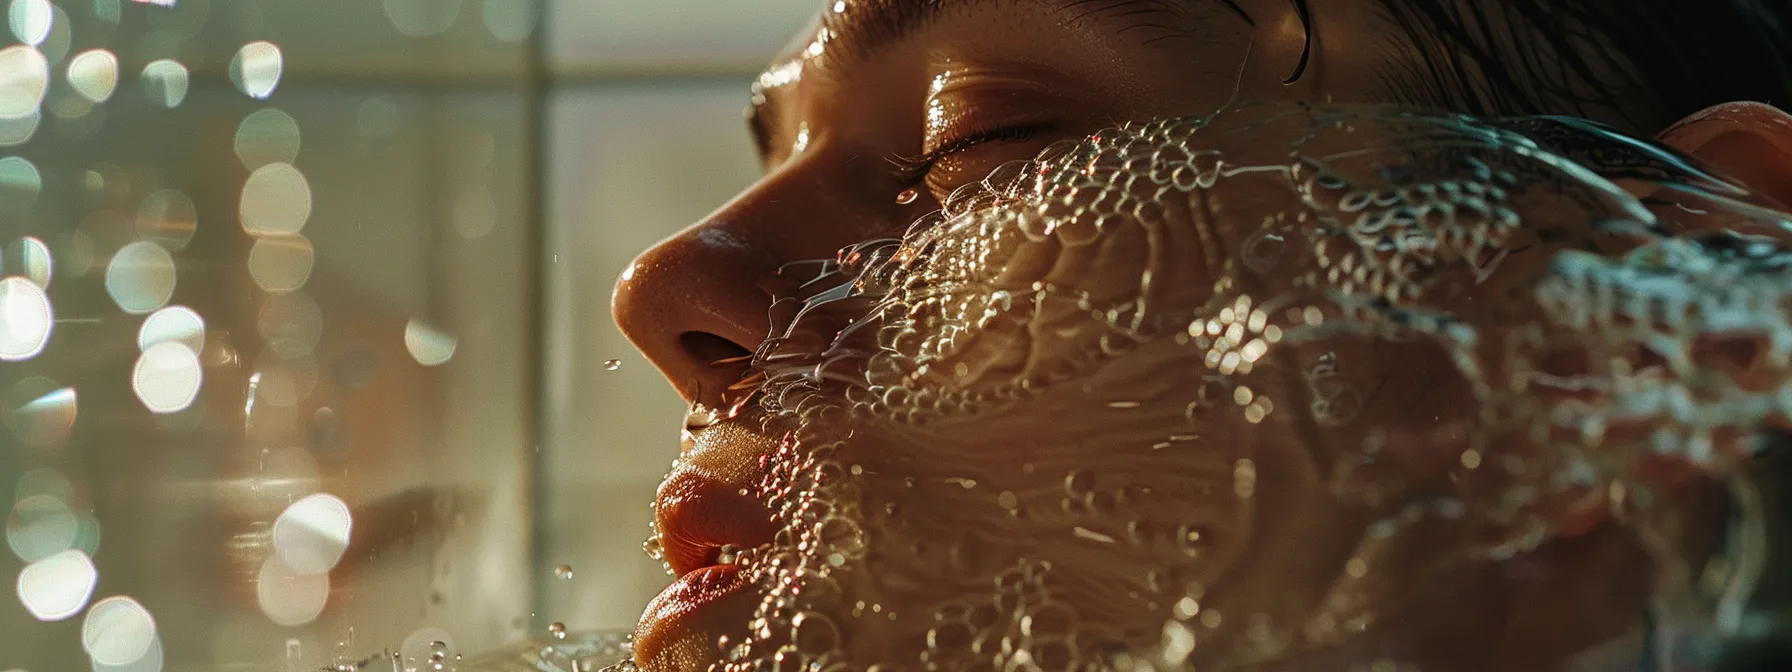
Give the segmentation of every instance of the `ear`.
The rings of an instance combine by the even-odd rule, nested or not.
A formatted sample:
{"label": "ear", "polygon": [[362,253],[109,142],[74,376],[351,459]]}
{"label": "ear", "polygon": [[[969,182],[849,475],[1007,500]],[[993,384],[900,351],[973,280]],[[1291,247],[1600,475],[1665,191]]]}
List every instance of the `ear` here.
{"label": "ear", "polygon": [[1770,200],[1785,209],[1792,209],[1792,115],[1770,105],[1754,102],[1731,102],[1712,106],[1688,116],[1658,135],[1659,141],[1705,162],[1719,173],[1740,181],[1760,196]]}

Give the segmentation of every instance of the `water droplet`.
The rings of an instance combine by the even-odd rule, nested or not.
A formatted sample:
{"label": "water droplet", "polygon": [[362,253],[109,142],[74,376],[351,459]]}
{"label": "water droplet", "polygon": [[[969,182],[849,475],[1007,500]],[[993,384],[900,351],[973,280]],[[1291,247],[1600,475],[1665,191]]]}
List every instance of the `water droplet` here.
{"label": "water droplet", "polygon": [[569,580],[573,578],[573,570],[570,564],[560,564],[555,569],[555,576],[563,580]]}
{"label": "water droplet", "polygon": [[908,188],[898,194],[895,199],[896,204],[905,205],[914,203],[919,198],[919,191],[915,188]]}
{"label": "water droplet", "polygon": [[604,369],[608,371],[614,371],[619,369],[621,364],[620,359],[608,359],[603,364]]}
{"label": "water droplet", "polygon": [[564,639],[566,635],[566,626],[562,623],[557,621],[550,624],[548,627],[550,634],[556,639]]}
{"label": "water droplet", "polygon": [[716,562],[721,565],[733,565],[738,561],[740,552],[740,547],[732,544],[725,544],[718,551]]}

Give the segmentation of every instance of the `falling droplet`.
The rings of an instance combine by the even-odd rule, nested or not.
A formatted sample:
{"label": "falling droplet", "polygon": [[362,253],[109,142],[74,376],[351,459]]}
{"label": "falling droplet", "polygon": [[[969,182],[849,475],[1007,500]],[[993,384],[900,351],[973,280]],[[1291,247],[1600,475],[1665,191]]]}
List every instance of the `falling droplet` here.
{"label": "falling droplet", "polygon": [[915,188],[908,188],[901,192],[896,196],[895,203],[902,205],[913,204],[918,198],[920,192]]}
{"label": "falling droplet", "polygon": [[621,363],[619,359],[609,359],[604,362],[604,366],[605,370],[612,371],[619,370]]}
{"label": "falling droplet", "polygon": [[573,577],[572,567],[567,564],[561,564],[555,568],[555,575],[562,580],[569,580]]}
{"label": "falling droplet", "polygon": [[566,629],[564,624],[556,621],[550,624],[548,629],[554,638],[559,639],[564,639],[566,635]]}

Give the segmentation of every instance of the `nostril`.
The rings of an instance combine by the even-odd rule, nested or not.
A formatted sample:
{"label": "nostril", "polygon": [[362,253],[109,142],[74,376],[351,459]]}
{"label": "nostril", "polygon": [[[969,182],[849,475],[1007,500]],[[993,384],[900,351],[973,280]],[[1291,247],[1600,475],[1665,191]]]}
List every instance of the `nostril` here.
{"label": "nostril", "polygon": [[733,368],[743,366],[745,362],[744,358],[753,354],[750,350],[725,338],[706,332],[690,331],[679,336],[680,345],[684,352],[707,368]]}

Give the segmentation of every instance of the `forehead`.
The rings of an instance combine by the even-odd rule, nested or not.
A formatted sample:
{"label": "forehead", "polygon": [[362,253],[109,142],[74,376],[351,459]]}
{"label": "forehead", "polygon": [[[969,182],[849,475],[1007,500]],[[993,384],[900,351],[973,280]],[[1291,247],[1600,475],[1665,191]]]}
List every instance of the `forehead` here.
{"label": "forehead", "polygon": [[761,103],[763,94],[790,85],[801,79],[804,70],[818,67],[843,68],[920,27],[945,15],[978,6],[992,5],[999,1],[1018,1],[1033,2],[1039,0],[961,0],[944,4],[932,1],[898,0],[825,0],[823,7],[785,46],[754,83],[755,104]]}

